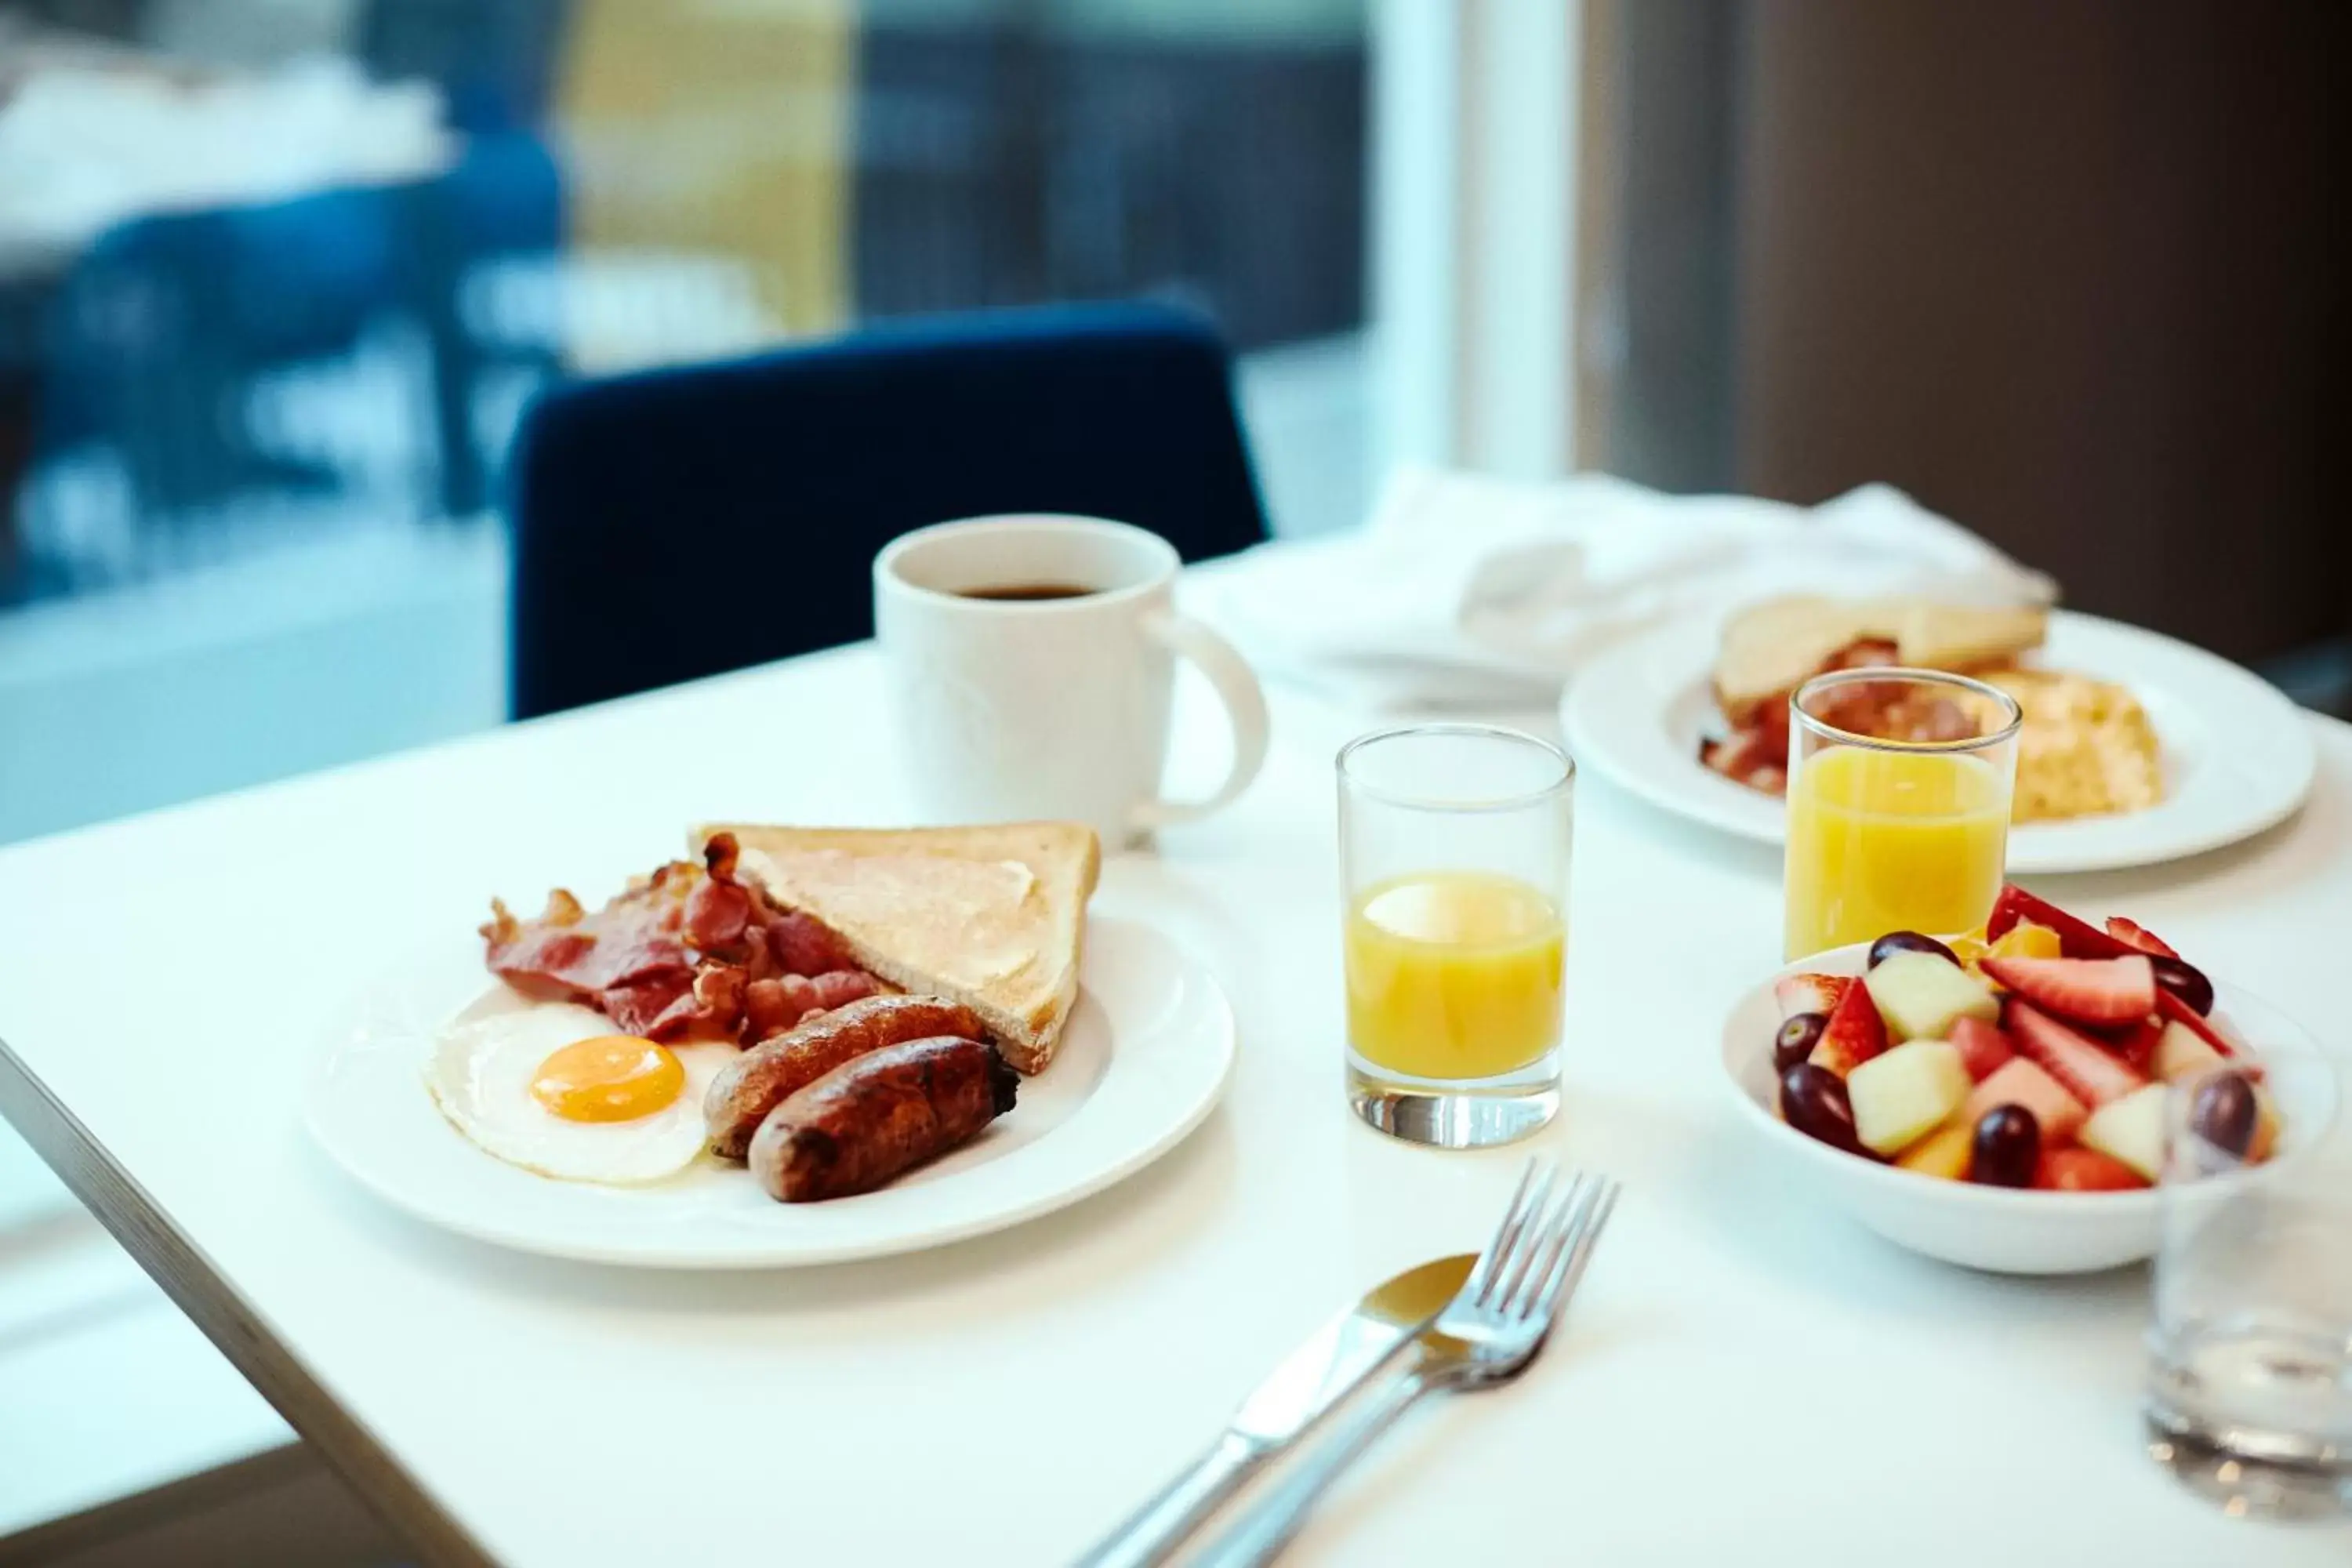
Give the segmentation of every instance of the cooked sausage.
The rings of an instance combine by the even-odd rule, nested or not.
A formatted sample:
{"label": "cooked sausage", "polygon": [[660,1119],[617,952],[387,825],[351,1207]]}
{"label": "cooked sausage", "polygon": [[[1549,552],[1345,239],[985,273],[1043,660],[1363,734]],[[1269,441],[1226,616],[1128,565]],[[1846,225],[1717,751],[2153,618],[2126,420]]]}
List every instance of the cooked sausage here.
{"label": "cooked sausage", "polygon": [[984,1026],[970,1009],[941,999],[893,994],[865,998],[830,1011],[746,1050],[716,1077],[707,1093],[704,1109],[710,1146],[722,1158],[741,1160],[761,1121],[786,1098],[857,1056],[899,1042],[940,1036],[982,1037]]}
{"label": "cooked sausage", "polygon": [[944,1037],[903,1042],[857,1057],[793,1095],[768,1115],[751,1142],[749,1158],[752,1173],[771,1196],[787,1203],[818,1201],[873,1191],[904,1172],[965,1142],[1014,1105],[1018,1077],[993,1047],[973,1039]]}

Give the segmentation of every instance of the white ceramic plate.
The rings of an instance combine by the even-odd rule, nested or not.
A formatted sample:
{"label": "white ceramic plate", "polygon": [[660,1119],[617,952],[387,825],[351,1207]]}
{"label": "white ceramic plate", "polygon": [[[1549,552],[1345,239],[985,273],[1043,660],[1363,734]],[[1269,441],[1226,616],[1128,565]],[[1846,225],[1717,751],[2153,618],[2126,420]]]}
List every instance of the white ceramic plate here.
{"label": "white ceramic plate", "polygon": [[[2316,753],[2308,726],[2288,698],[2253,674],[2216,656],[2158,634],[2088,616],[2058,611],[2036,663],[2127,685],[2144,705],[2159,736],[2167,800],[2142,813],[2016,826],[2011,836],[2007,867],[2011,873],[2077,872],[2159,863],[2236,842],[2284,820],[2302,804],[2313,784]],[[1698,742],[1717,718],[1708,683],[1718,643],[1716,626],[1702,620],[1677,622],[1631,641],[1597,662],[1571,686],[1563,704],[1563,728],[1578,763],[1657,807],[1723,831],[1771,844],[1785,839],[1784,804],[1706,770],[1696,759]]]}
{"label": "white ceramic plate", "polygon": [[1234,1057],[1234,1030],[1229,1002],[1206,969],[1156,931],[1128,920],[1090,918],[1078,1001],[1054,1065],[1021,1084],[1017,1106],[971,1143],[875,1193],[819,1204],[787,1205],[770,1201],[746,1172],[709,1160],[657,1185],[615,1189],[542,1178],[498,1160],[458,1133],[430,1100],[420,1066],[437,1027],[463,1011],[530,1005],[484,975],[478,942],[454,941],[378,984],[323,1051],[306,1089],[306,1121],[318,1143],[359,1183],[386,1202],[430,1223],[491,1243],[572,1259],[676,1268],[737,1268],[811,1265],[927,1248],[1013,1225],[1069,1205],[1130,1174],[1172,1147],[1206,1117],[1223,1093]]}
{"label": "white ceramic plate", "polygon": [[[1776,1116],[1777,1079],[1770,1058],[1780,1016],[1771,987],[1780,975],[1798,971],[1857,975],[1866,967],[1867,944],[1855,944],[1790,963],[1740,999],[1725,1022],[1722,1063],[1738,1115],[1791,1178],[1794,1191],[1843,1209],[1869,1229],[1899,1246],[1948,1262],[1998,1272],[2047,1276],[2094,1271],[2145,1259],[2156,1251],[2161,1232],[2161,1198],[2155,1189],[2114,1193],[2016,1191],[1922,1175],[1844,1152],[1795,1131]],[[2215,1014],[2237,1030],[2264,1063],[2282,1121],[2278,1160],[2289,1159],[2322,1142],[2337,1111],[2336,1070],[2307,1033],[2266,1004],[2217,981]]]}

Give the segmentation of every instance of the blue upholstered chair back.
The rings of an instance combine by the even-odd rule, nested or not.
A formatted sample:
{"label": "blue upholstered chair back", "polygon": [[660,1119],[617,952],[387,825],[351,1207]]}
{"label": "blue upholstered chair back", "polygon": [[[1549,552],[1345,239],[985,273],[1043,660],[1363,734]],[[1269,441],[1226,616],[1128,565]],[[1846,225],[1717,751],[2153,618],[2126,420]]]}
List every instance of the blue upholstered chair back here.
{"label": "blue upholstered chair back", "polygon": [[1192,562],[1237,551],[1265,537],[1266,526],[1231,394],[1229,357],[1213,331],[1193,317],[1160,307],[1132,305],[1006,311],[880,328],[827,343],[738,362],[572,384],[546,394],[527,415],[509,470],[516,551],[513,603],[513,712],[524,718],[870,637],[870,560],[883,544],[908,530],[946,520],[1000,512],[1048,511],[1106,517],[1152,529]]}

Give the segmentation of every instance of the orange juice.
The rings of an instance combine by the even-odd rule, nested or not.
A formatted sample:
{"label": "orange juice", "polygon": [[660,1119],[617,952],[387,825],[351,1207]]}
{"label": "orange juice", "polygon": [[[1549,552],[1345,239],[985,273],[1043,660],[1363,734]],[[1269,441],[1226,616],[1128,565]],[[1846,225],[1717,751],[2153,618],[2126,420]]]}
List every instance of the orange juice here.
{"label": "orange juice", "polygon": [[1785,871],[1785,957],[1791,959],[1904,929],[1938,936],[1969,931],[1985,921],[2002,880],[2011,801],[2006,781],[1990,763],[1975,755],[1892,751],[1832,745],[1803,760],[1790,788]]}
{"label": "orange juice", "polygon": [[1557,905],[1535,886],[1511,878],[1480,871],[1416,873],[1368,888],[1357,898],[1347,918],[1345,947],[1349,1038],[1357,1052],[1378,1067],[1418,1078],[1454,1080],[1492,1077],[1527,1067],[1552,1048],[1559,1039],[1565,947],[1565,924]]}

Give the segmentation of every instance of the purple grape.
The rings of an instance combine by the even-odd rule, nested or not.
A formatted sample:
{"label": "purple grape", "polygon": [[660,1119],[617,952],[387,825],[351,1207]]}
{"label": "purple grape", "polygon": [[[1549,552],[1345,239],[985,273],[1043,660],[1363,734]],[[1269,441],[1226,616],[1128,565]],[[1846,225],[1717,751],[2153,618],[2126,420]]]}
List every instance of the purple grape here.
{"label": "purple grape", "polygon": [[1780,1110],[1789,1125],[1808,1136],[1851,1153],[1864,1153],[1855,1131],[1852,1109],[1844,1081],[1826,1068],[1811,1063],[1801,1063],[1782,1072],[1780,1082]]}
{"label": "purple grape", "polygon": [[2193,966],[2179,959],[2152,954],[2150,960],[2158,984],[2175,994],[2192,1010],[2200,1016],[2210,1016],[2214,1000],[2214,991],[2210,979]]}
{"label": "purple grape", "polygon": [[2242,1073],[2225,1072],[2213,1074],[2200,1085],[2190,1106],[2189,1126],[2206,1142],[2235,1157],[2242,1159],[2252,1146],[2259,1119],[2259,1108],[2252,1087]]}
{"label": "purple grape", "polygon": [[1827,1025],[1827,1016],[1816,1011],[1793,1015],[1781,1025],[1775,1040],[1774,1061],[1776,1071],[1784,1072],[1807,1059]]}
{"label": "purple grape", "polygon": [[1978,1121],[1972,1137],[1969,1180],[1981,1184],[2022,1188],[2032,1186],[2041,1152],[2041,1133],[2037,1119],[2031,1110],[2020,1105],[2005,1104],[1990,1109]]}
{"label": "purple grape", "polygon": [[1958,965],[1958,959],[1948,947],[1935,939],[1915,931],[1899,931],[1884,934],[1873,943],[1868,954],[1868,967],[1874,968],[1896,952],[1914,952],[1932,953]]}

